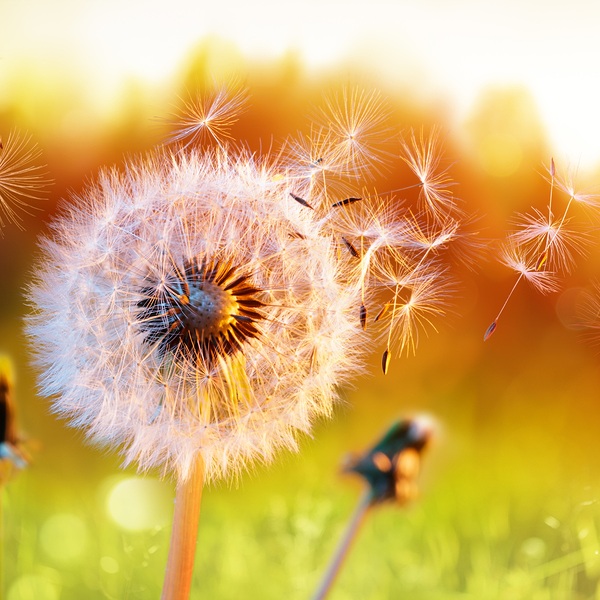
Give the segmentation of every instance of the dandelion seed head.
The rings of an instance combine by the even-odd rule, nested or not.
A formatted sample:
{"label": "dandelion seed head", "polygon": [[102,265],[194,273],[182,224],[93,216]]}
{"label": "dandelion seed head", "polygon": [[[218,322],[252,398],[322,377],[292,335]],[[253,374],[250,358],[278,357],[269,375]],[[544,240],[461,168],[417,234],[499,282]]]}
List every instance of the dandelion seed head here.
{"label": "dandelion seed head", "polygon": [[219,150],[213,152],[163,153],[127,165],[123,172],[108,171],[53,224],[53,235],[42,242],[43,251],[29,296],[35,310],[27,326],[43,372],[40,383],[43,394],[55,396],[53,408],[75,426],[85,427],[94,442],[122,447],[126,462],[136,462],[141,470],[157,467],[184,479],[198,454],[205,460],[208,480],[236,475],[255,460],[269,461],[280,448],[296,448],[297,432],[309,432],[316,417],[329,415],[337,396],[336,387],[362,368],[359,340],[365,337],[357,316],[360,304],[355,288],[346,285],[347,265],[337,251],[338,240],[324,220],[290,198],[291,179],[274,177],[280,168],[269,166],[242,154]]}

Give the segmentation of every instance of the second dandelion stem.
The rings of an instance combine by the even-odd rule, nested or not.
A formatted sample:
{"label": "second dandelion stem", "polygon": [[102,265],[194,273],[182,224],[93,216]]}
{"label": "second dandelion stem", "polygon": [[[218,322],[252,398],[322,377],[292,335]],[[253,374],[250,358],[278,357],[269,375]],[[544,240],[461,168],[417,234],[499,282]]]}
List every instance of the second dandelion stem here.
{"label": "second dandelion stem", "polygon": [[177,486],[170,546],[161,600],[188,600],[190,596],[195,554],[203,484],[204,480],[204,462],[199,458],[196,462],[187,480]]}
{"label": "second dandelion stem", "polygon": [[366,515],[374,500],[374,492],[369,488],[364,493],[351,519],[330,563],[318,589],[311,600],[323,600],[329,592],[356,535]]}

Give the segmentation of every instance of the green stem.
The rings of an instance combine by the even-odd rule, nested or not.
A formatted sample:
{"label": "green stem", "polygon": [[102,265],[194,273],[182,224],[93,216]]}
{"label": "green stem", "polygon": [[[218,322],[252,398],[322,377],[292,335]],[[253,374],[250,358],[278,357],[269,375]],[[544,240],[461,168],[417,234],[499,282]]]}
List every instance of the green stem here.
{"label": "green stem", "polygon": [[316,593],[313,595],[312,600],[321,600],[326,597],[331,588],[355,537],[367,513],[373,502],[373,494],[370,488],[364,493],[349,522],[342,538],[330,562],[326,572]]}

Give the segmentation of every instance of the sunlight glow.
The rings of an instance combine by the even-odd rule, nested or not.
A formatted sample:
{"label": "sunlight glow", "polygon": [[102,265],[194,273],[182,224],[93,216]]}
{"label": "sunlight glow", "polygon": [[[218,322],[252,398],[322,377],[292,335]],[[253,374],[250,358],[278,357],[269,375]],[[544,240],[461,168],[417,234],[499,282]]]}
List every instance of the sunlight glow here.
{"label": "sunlight glow", "polygon": [[600,43],[595,29],[600,18],[600,4],[577,0],[567,3],[509,0],[502,2],[423,0],[419,2],[362,2],[349,0],[344,4],[330,0],[280,5],[273,0],[258,0],[249,4],[231,0],[221,3],[199,3],[188,0],[172,0],[167,7],[157,0],[132,0],[126,4],[117,0],[81,2],[62,0],[58,2],[7,0],[0,9],[0,20],[5,26],[0,45],[0,90],[5,78],[24,59],[34,59],[37,66],[60,64],[63,69],[76,69],[97,96],[112,99],[130,79],[155,84],[177,77],[187,55],[209,36],[230,43],[239,55],[251,60],[279,60],[288,53],[296,53],[308,69],[329,69],[339,65],[340,72],[358,66],[383,79],[388,86],[407,88],[450,104],[458,122],[466,117],[481,93],[489,85],[524,85],[531,91],[556,153],[583,166],[600,163],[600,155],[594,133],[600,131],[600,87],[595,76]]}

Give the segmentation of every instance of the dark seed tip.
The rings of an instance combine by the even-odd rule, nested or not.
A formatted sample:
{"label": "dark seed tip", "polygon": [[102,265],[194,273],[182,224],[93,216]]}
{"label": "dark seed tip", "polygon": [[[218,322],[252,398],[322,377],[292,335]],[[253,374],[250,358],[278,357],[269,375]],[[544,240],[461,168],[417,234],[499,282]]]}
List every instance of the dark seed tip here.
{"label": "dark seed tip", "polygon": [[494,332],[497,326],[497,322],[495,321],[490,324],[485,333],[483,338],[484,342],[488,340]]}
{"label": "dark seed tip", "polygon": [[389,349],[386,349],[383,354],[382,357],[382,368],[384,375],[387,374],[391,357],[389,351]]}

